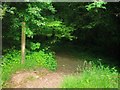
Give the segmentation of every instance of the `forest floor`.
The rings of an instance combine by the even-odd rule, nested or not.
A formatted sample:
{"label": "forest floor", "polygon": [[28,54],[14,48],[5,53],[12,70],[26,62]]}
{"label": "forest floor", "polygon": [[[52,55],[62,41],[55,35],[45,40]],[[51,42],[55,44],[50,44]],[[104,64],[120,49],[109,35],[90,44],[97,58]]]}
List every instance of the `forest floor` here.
{"label": "forest floor", "polygon": [[58,65],[58,67],[56,71],[55,72],[47,70],[48,69],[40,69],[32,71],[19,71],[14,74],[11,79],[8,85],[9,85],[10,88],[60,88],[61,85],[64,78],[64,76],[73,74],[77,73],[77,69],[78,65],[82,65],[84,63],[82,62],[84,61],[80,60],[69,53],[65,52],[59,52],[61,53],[56,53],[56,57]]}

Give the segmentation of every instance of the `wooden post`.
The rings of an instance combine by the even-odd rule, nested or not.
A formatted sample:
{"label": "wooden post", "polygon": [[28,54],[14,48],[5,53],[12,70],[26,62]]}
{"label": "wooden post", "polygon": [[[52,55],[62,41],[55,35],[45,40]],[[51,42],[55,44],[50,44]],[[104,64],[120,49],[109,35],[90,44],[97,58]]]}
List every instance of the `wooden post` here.
{"label": "wooden post", "polygon": [[25,41],[26,43],[25,38],[26,40],[25,35],[25,28],[26,30],[25,26],[25,22],[22,22],[22,27],[21,40],[21,63],[24,64],[25,58]]}

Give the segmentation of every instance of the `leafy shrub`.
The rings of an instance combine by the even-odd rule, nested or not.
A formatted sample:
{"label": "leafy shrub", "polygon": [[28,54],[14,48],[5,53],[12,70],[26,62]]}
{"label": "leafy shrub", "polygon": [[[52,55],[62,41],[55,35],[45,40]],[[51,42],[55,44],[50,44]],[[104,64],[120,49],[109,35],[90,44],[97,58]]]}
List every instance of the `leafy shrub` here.
{"label": "leafy shrub", "polygon": [[21,56],[20,51],[12,50],[14,51],[11,51],[3,57],[3,63],[1,65],[3,70],[2,73],[2,80],[5,81],[9,80],[12,74],[16,72],[17,70],[30,69],[35,69],[40,67],[44,67],[49,69],[52,70],[56,70],[57,62],[56,64],[55,58],[54,58],[52,53],[46,53],[43,51],[35,52],[31,52],[33,53],[27,52],[27,53],[26,57],[25,62],[24,64],[21,64],[20,59],[21,61]]}
{"label": "leafy shrub", "polygon": [[25,67],[29,66],[27,67],[34,66],[32,67],[37,66],[41,66],[47,68],[51,70],[55,70],[57,65],[56,61],[55,60],[55,56],[54,58],[52,53],[45,53],[44,51],[40,51],[38,52],[34,52],[26,56],[26,60],[25,63],[27,66]]}
{"label": "leafy shrub", "polygon": [[31,47],[31,50],[35,50],[40,48],[40,43],[36,42],[38,43],[34,43],[32,42],[30,43]]}
{"label": "leafy shrub", "polygon": [[93,9],[98,8],[106,9],[107,8],[103,5],[108,4],[106,2],[102,1],[96,1],[88,5],[86,5],[86,9],[89,11]]}
{"label": "leafy shrub", "polygon": [[118,74],[116,69],[114,68],[110,69],[109,67],[105,67],[102,65],[96,66],[94,63],[91,68],[85,68],[83,72],[83,73],[80,74],[75,76],[71,75],[72,76],[65,77],[63,82],[62,85],[63,88],[118,88]]}

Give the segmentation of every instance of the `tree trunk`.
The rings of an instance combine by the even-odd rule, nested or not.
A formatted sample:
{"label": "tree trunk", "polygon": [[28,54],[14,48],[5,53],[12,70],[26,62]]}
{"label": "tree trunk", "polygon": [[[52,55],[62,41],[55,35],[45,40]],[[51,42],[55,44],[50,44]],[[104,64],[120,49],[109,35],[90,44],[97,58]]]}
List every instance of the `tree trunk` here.
{"label": "tree trunk", "polygon": [[21,40],[21,63],[24,64],[25,58],[25,28],[26,30],[25,26],[25,22],[22,22],[22,27]]}

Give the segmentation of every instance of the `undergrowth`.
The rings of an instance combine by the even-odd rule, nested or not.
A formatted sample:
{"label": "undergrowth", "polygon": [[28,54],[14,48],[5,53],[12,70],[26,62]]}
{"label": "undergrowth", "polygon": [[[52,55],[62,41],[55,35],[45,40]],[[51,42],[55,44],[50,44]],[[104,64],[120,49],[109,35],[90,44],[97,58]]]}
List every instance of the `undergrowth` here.
{"label": "undergrowth", "polygon": [[14,51],[11,51],[5,55],[4,56],[2,61],[4,62],[1,64],[2,70],[2,80],[5,82],[10,79],[12,74],[19,70],[28,70],[35,69],[43,67],[44,68],[48,68],[50,70],[54,70],[52,71],[56,70],[57,64],[55,58],[53,54],[49,52],[50,53],[46,53],[43,51],[42,50],[37,52],[33,51],[35,52],[27,52],[26,54],[26,58],[24,64],[21,64],[21,55],[20,51],[12,50]]}
{"label": "undergrowth", "polygon": [[112,68],[106,67],[100,64],[98,65],[95,64],[90,62],[91,63],[86,63],[87,65],[88,66],[84,67],[84,69],[82,73],[78,73],[78,75],[70,75],[66,77],[65,76],[63,82],[61,86],[63,88],[118,88],[118,73],[116,69],[114,68]]}
{"label": "undergrowth", "polygon": [[[0,65],[0,90],[2,89],[2,82],[3,84],[2,79],[2,69]],[[0,59],[1,61],[1,57]]]}

